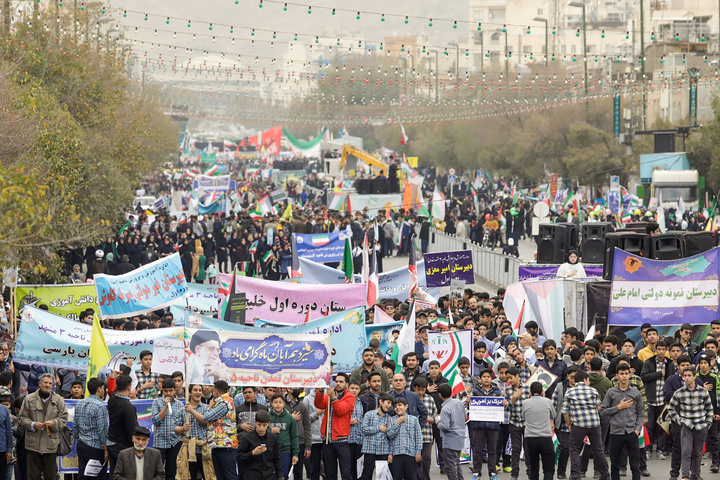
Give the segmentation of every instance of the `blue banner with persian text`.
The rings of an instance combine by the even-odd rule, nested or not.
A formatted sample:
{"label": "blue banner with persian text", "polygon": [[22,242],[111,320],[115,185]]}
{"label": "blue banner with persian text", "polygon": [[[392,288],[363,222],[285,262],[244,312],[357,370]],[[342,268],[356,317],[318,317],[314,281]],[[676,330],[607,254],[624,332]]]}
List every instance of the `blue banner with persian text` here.
{"label": "blue banner with persian text", "polygon": [[190,328],[217,330],[226,330],[238,332],[272,332],[307,334],[331,334],[331,351],[332,361],[336,363],[335,371],[349,372],[362,363],[362,352],[367,346],[365,331],[365,307],[354,307],[341,312],[322,317],[300,325],[288,324],[282,324],[259,319],[255,319],[255,327],[239,325],[214,318],[201,315],[191,311],[186,312],[186,325]]}
{"label": "blue banner with persian text", "polygon": [[186,295],[188,290],[179,255],[175,253],[122,275],[115,276],[100,274],[94,276],[95,285],[97,293],[97,300],[102,318],[125,318],[166,307]]}
{"label": "blue banner with persian text", "polygon": [[346,231],[317,234],[293,234],[293,239],[298,256],[315,262],[322,263],[338,262],[342,261],[345,247],[345,239],[348,238]]}
{"label": "blue banner with persian text", "polygon": [[707,324],[718,318],[720,263],[720,248],[715,248],[692,257],[669,261],[653,260],[637,256],[616,248],[613,263],[612,283],[608,325],[637,326],[647,323],[657,326],[674,325],[689,323],[694,325]]}

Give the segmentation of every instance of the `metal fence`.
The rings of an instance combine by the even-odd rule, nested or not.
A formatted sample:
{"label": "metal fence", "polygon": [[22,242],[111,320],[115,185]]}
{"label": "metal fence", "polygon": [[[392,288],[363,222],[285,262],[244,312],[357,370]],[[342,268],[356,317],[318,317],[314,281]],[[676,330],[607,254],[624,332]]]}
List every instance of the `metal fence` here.
{"label": "metal fence", "polygon": [[481,279],[497,286],[506,286],[519,280],[519,267],[528,263],[516,257],[508,256],[481,246],[473,242],[468,238],[461,238],[455,235],[450,235],[433,229],[428,247],[429,253],[438,253],[450,251],[469,250],[473,251],[473,259],[475,275]]}

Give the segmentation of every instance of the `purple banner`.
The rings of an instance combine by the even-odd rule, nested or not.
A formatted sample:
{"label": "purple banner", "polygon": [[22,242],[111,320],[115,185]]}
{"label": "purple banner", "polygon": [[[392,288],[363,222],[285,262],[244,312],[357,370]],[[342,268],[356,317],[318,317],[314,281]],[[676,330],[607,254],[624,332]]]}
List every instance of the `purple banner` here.
{"label": "purple banner", "polygon": [[465,282],[465,284],[474,284],[474,274],[472,252],[468,250],[460,251],[437,253],[428,253],[424,255],[426,281],[427,287],[439,287],[450,286],[452,280],[460,280]]}
{"label": "purple banner", "polygon": [[[527,266],[520,266],[518,277],[519,281],[536,278],[543,279],[557,278],[557,271],[559,267],[554,265],[550,266],[534,265],[529,265]],[[603,273],[603,265],[582,265],[588,277],[602,277]]]}
{"label": "purple banner", "polygon": [[691,257],[668,261],[654,260],[636,256],[616,248],[614,255],[608,325],[638,326],[646,322],[654,326],[689,324],[707,324],[718,318],[720,261],[720,248],[715,248]]}

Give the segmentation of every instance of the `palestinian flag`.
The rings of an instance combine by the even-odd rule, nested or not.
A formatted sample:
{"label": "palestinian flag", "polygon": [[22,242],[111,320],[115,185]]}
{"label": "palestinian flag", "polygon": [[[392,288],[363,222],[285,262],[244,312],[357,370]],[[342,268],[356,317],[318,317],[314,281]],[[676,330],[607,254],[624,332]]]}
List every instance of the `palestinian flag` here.
{"label": "palestinian flag", "polygon": [[495,357],[491,355],[490,354],[488,350],[486,348],[486,352],[485,355],[483,359],[492,367],[494,367],[495,361]]}
{"label": "palestinian flag", "polygon": [[269,250],[263,255],[262,260],[263,262],[267,262],[273,259],[275,259],[275,257],[272,251],[270,250]]}
{"label": "palestinian flag", "polygon": [[321,246],[329,244],[330,242],[329,236],[326,234],[317,234],[319,235],[314,235],[312,238],[312,242],[313,246]]}
{"label": "palestinian flag", "polygon": [[555,457],[555,462],[557,465],[557,463],[559,456],[559,440],[555,432],[555,430],[552,430],[552,435],[551,437],[553,445],[554,450],[556,454]]}

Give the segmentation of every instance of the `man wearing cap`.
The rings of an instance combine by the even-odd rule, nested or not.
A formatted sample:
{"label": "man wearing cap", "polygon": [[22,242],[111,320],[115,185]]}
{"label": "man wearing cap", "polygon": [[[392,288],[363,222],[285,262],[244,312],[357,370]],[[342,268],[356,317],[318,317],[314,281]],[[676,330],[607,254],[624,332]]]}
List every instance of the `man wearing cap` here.
{"label": "man wearing cap", "polygon": [[535,353],[535,350],[532,345],[533,338],[531,334],[527,332],[518,335],[518,350],[521,350],[526,359],[528,364],[535,365],[537,360]]}
{"label": "man wearing cap", "polygon": [[136,426],[132,437],[133,447],[125,449],[119,453],[113,476],[113,480],[163,480],[165,475],[161,455],[159,451],[153,448],[147,447],[150,435],[150,430],[141,426]]}
{"label": "man wearing cap", "polygon": [[193,354],[186,364],[187,377],[189,383],[208,384],[214,384],[217,380],[226,380],[226,374],[223,369],[219,356],[220,340],[217,332],[210,330],[198,330],[193,336],[190,343],[190,349]]}

